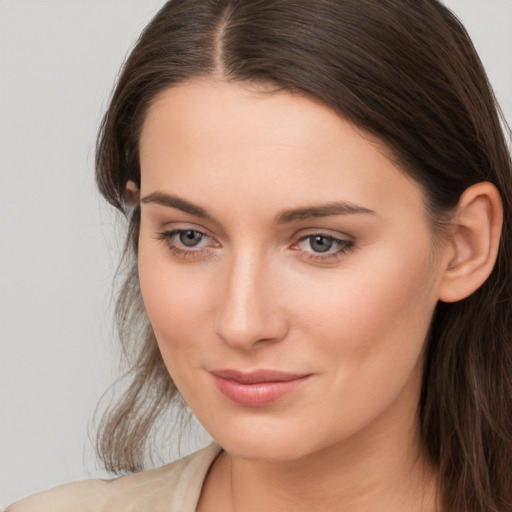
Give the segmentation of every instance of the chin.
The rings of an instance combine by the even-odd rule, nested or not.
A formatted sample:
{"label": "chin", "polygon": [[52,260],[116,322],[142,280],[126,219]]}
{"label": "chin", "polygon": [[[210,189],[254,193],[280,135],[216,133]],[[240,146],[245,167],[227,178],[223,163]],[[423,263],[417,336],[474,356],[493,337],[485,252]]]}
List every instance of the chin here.
{"label": "chin", "polygon": [[210,430],[210,434],[223,449],[234,457],[247,460],[255,460],[271,462],[283,462],[297,460],[309,454],[317,449],[312,443],[306,443],[304,433],[298,432],[296,425],[294,435],[290,435],[290,430],[269,425],[255,425],[255,421],[248,430],[234,424],[230,429],[223,428]]}

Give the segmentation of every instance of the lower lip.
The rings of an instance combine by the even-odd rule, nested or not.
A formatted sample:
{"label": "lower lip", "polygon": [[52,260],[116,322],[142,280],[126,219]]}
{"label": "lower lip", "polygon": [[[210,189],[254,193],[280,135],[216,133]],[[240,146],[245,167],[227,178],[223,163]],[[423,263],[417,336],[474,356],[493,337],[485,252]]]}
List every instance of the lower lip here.
{"label": "lower lip", "polygon": [[233,380],[221,378],[213,375],[215,383],[220,392],[232,402],[241,405],[251,407],[261,407],[273,403],[291,393],[303,384],[310,376],[306,376],[288,381],[266,382],[251,384],[244,384]]}

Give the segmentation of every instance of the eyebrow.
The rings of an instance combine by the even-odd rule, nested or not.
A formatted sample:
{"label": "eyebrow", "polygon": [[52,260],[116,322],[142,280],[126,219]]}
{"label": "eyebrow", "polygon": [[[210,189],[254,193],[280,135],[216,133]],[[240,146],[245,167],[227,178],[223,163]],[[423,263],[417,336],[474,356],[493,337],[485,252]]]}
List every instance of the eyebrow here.
{"label": "eyebrow", "polygon": [[278,224],[288,223],[299,220],[307,220],[313,218],[317,218],[330,216],[356,214],[365,214],[376,215],[376,211],[344,201],[337,201],[324,204],[310,206],[293,209],[285,210],[278,215],[277,220]]}
{"label": "eyebrow", "polygon": [[152,203],[167,207],[174,208],[194,216],[214,221],[216,219],[208,212],[203,208],[188,201],[172,195],[157,191],[150,194],[141,199],[141,203],[147,204],[148,203]]}
{"label": "eyebrow", "polygon": [[[322,204],[284,210],[277,215],[276,220],[277,224],[283,224],[315,218],[340,215],[363,214],[376,215],[376,211],[345,201],[338,201]],[[204,208],[179,197],[162,192],[157,191],[150,194],[141,199],[141,204],[153,203],[163,206],[177,209],[194,216],[217,222],[214,216]]]}

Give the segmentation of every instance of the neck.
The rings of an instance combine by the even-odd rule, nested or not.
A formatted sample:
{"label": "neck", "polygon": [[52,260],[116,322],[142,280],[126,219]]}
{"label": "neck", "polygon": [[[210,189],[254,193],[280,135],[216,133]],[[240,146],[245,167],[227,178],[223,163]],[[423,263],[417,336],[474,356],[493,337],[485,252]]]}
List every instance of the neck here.
{"label": "neck", "polygon": [[410,438],[407,444],[398,432],[391,443],[389,436],[367,442],[362,438],[350,440],[317,452],[301,459],[288,462],[278,462],[252,461],[235,458],[230,459],[230,472],[233,512],[270,510],[278,512],[321,510],[325,512],[347,510],[354,512],[391,510],[395,512],[431,512],[436,510],[435,499],[435,474],[424,461],[415,440]]}

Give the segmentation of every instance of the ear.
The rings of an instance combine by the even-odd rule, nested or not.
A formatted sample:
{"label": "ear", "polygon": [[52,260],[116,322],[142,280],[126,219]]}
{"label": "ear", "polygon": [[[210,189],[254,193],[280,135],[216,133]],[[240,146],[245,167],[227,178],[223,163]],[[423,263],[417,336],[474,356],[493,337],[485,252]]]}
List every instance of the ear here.
{"label": "ear", "polygon": [[499,192],[493,184],[486,182],[482,182],[474,185],[465,190],[458,203],[455,215],[448,262],[440,283],[439,300],[446,302],[456,302],[468,297],[484,283],[491,273],[496,261],[498,251],[503,219],[503,208]]}
{"label": "ear", "polygon": [[124,198],[128,204],[134,206],[138,204],[140,200],[140,193],[139,188],[133,180],[129,180],[126,185],[125,189]]}

